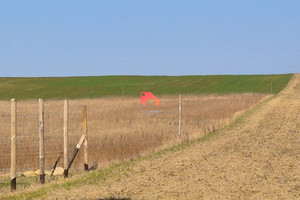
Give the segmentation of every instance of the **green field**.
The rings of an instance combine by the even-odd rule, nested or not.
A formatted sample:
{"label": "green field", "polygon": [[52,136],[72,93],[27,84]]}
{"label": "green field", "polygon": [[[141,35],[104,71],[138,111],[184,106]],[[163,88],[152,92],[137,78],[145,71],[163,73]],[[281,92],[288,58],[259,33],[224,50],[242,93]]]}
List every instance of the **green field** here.
{"label": "green field", "polygon": [[283,75],[223,75],[201,76],[100,76],[82,77],[24,78],[0,78],[0,100],[8,100],[12,98],[20,99],[35,99],[39,98],[52,99],[64,99],[95,98],[105,96],[121,96],[123,90],[125,96],[139,96],[140,92],[145,91],[150,91],[156,95],[165,95],[190,94],[209,94],[216,93],[220,94],[229,93],[245,93],[249,92],[256,93],[271,93],[271,84],[273,93],[276,94],[286,86],[293,74],[287,74]]}

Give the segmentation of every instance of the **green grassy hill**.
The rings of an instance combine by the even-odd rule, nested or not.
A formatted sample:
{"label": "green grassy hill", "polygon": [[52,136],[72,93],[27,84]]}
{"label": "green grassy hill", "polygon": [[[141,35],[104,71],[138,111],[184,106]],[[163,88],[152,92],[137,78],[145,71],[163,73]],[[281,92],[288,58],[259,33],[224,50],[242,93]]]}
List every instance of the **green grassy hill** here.
{"label": "green grassy hill", "polygon": [[282,90],[287,84],[292,76],[292,74],[285,75],[226,75],[204,76],[112,76],[78,77],[43,78],[0,78],[0,99],[4,100],[8,100],[12,98],[21,99],[35,99],[39,98],[52,99],[62,99],[95,98],[105,96],[121,96],[123,89],[126,96],[139,96],[140,92],[145,91],[151,91],[154,95],[191,94],[207,94],[216,93],[220,94],[229,93],[244,93],[248,92],[259,93],[271,93],[271,84],[274,95]]}

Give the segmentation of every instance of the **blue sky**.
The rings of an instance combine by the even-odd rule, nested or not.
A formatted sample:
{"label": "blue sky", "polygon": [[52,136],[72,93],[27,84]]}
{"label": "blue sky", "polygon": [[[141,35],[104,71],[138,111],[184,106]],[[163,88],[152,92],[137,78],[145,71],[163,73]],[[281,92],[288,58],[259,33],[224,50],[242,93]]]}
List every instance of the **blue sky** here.
{"label": "blue sky", "polygon": [[12,1],[0,1],[0,76],[78,76],[101,75],[194,75],[217,74],[271,74],[300,72],[300,0],[275,0],[185,0],[115,0],[57,1],[53,0],[43,1],[34,0]]}

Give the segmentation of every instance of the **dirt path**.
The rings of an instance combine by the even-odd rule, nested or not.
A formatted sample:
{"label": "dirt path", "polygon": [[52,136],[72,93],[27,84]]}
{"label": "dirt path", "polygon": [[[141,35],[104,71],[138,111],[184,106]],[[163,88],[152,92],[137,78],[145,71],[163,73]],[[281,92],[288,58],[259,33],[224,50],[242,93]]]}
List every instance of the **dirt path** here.
{"label": "dirt path", "polygon": [[155,159],[144,160],[130,167],[126,173],[122,172],[121,178],[111,178],[98,185],[76,187],[69,190],[62,190],[49,193],[45,198],[50,199],[98,199],[112,196],[135,199],[249,199],[300,199],[300,81],[300,75],[295,75],[289,84],[287,88],[256,112],[245,123],[223,131],[216,137],[178,152],[172,152]]}

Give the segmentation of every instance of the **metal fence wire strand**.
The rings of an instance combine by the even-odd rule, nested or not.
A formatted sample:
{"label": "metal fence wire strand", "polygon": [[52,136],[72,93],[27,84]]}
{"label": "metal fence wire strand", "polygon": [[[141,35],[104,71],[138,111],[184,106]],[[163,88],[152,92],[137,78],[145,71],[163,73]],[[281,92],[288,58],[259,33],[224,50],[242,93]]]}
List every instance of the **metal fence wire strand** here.
{"label": "metal fence wire strand", "polygon": [[7,173],[10,167],[10,148],[11,144],[10,133],[10,116],[1,116],[0,119],[0,174],[4,174]]}
{"label": "metal fence wire strand", "polygon": [[[265,97],[264,95],[244,94],[246,95],[228,95],[218,96],[214,95],[200,96],[188,96],[182,95],[182,133],[180,137],[178,136],[179,114],[178,107],[179,105],[178,96],[164,97],[158,97],[160,101],[159,106],[155,107],[154,101],[148,101],[146,108],[141,104],[139,99],[135,98],[113,98],[115,97],[87,100],[73,100],[69,102],[68,121],[68,157],[70,158],[75,147],[83,133],[83,125],[82,106],[87,105],[87,113],[89,165],[106,166],[114,162],[119,162],[132,159],[142,155],[148,154],[185,141],[189,141],[202,136],[207,133],[224,126],[231,122],[236,117],[236,113],[247,109]],[[21,173],[27,170],[37,170],[39,167],[39,111],[38,100],[33,101],[23,101],[17,102],[17,172]],[[44,125],[45,153],[45,166],[47,171],[50,171],[55,162],[64,150],[63,138],[64,132],[64,101],[45,101]],[[1,173],[8,172],[10,167],[10,102],[2,102],[0,105],[0,167]],[[72,166],[71,170],[83,170],[83,150],[80,150]],[[63,167],[63,159],[60,159],[58,166]]]}

